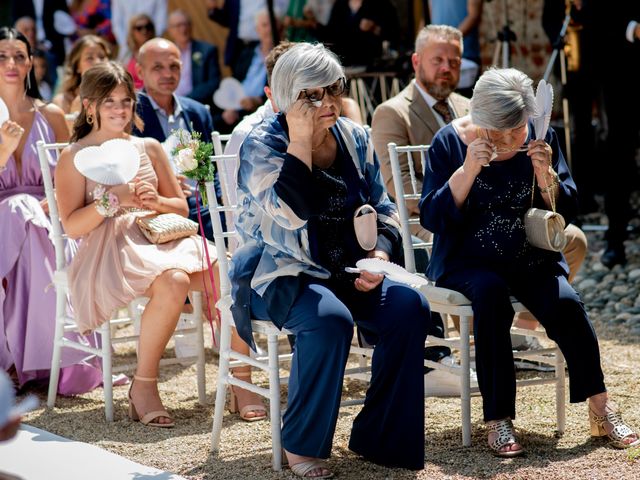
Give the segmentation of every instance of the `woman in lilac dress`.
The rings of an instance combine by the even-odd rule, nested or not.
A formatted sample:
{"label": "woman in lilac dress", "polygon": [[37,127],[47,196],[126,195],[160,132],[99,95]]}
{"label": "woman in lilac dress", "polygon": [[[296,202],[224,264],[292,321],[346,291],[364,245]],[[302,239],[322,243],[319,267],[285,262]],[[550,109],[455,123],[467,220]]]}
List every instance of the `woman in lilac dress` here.
{"label": "woman in lilac dress", "polygon": [[[63,113],[57,106],[44,104],[40,99],[35,80],[30,46],[26,38],[15,30],[4,27],[0,29],[0,97],[7,106],[10,119],[0,125],[0,249],[0,367],[13,375],[19,386],[31,380],[47,379],[51,362],[55,317],[55,290],[47,287],[52,283],[52,274],[55,267],[54,247],[49,238],[50,223],[46,211],[43,183],[36,148],[36,141],[55,142],[66,142],[69,136]],[[86,354],[79,352],[65,356],[58,389],[61,394],[74,394],[87,392],[101,383],[101,374],[98,368],[81,361]]]}

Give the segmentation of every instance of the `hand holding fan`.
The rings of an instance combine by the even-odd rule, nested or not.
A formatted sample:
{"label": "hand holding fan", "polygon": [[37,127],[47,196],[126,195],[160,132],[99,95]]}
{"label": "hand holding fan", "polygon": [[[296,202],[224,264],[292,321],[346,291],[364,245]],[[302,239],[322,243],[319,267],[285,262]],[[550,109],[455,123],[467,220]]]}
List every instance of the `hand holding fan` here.
{"label": "hand holding fan", "polygon": [[79,172],[84,176],[103,185],[118,185],[127,183],[133,179],[139,170],[140,164],[139,151],[132,142],[124,139],[113,139],[104,142],[102,145],[85,147],[74,156],[74,163]]}
{"label": "hand holding fan", "polygon": [[363,270],[371,273],[382,274],[391,280],[401,283],[417,286],[428,284],[428,280],[416,274],[411,273],[401,266],[394,263],[375,258],[364,258],[355,263],[357,268],[347,267],[344,270],[350,273],[361,273]]}

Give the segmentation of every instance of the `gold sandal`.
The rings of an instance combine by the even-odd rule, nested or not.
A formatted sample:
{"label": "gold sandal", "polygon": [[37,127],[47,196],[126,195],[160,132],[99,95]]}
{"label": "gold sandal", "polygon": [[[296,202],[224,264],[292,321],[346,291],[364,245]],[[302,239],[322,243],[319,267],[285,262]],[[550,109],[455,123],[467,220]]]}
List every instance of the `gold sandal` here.
{"label": "gold sandal", "polygon": [[[314,459],[312,460],[306,461],[291,465],[290,464],[290,468],[293,474],[299,477],[307,478],[320,479],[324,479],[333,478],[334,474],[329,468],[328,464],[324,460],[318,459]],[[314,476],[308,476],[309,473],[315,470],[321,470],[319,469],[328,471],[330,473]]]}
{"label": "gold sandal", "polygon": [[[621,415],[616,412],[610,412],[603,416],[598,415],[589,407],[589,414],[591,433],[591,437],[600,437],[605,436],[609,437],[613,446],[620,449],[624,449],[636,446],[640,444],[640,436],[629,427],[623,420]],[[623,440],[635,434],[636,440],[630,443],[625,443]],[[612,428],[608,434],[604,425],[608,423]]]}
{"label": "gold sandal", "polygon": [[519,443],[515,437],[513,425],[510,418],[506,418],[487,425],[489,432],[489,436],[493,433],[497,434],[493,441],[489,441],[489,446],[495,455],[501,457],[514,457],[523,454],[525,449],[521,448],[517,450],[501,450],[506,446],[510,446]]}
{"label": "gold sandal", "polygon": [[[134,375],[133,379],[130,386],[128,394],[129,406],[129,417],[134,421],[138,421],[146,426],[162,428],[170,428],[175,426],[175,422],[166,410],[160,410],[148,412],[141,417],[140,417],[131,397],[131,390],[135,380],[145,382],[157,382],[158,378],[144,377]],[[166,417],[172,421],[168,423],[153,422],[160,417]]]}
{"label": "gold sandal", "polygon": [[[234,388],[242,388],[231,385],[230,391],[229,410],[230,413],[238,413],[241,419],[248,422],[252,422],[264,420],[267,418],[267,412],[266,407],[262,404],[254,404],[246,405],[239,409],[238,398],[234,391]],[[251,378],[251,371],[248,372],[233,372],[233,376],[237,378]],[[255,416],[247,416],[247,414],[253,412]]]}

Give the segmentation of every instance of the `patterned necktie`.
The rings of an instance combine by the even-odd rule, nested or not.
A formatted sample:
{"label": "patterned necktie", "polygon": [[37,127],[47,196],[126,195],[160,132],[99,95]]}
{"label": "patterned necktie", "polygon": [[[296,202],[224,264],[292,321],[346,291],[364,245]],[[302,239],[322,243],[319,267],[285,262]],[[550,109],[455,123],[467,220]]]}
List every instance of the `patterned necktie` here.
{"label": "patterned necktie", "polygon": [[433,109],[441,116],[446,124],[451,123],[453,116],[446,101],[440,100],[433,105]]}

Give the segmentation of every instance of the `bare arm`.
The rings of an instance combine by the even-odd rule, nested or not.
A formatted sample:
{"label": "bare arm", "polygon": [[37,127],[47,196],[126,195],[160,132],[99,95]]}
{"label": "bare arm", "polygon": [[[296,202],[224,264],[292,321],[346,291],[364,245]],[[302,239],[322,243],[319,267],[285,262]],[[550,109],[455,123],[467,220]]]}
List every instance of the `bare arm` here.
{"label": "bare arm", "polygon": [[53,130],[56,142],[61,143],[65,143],[69,141],[70,135],[69,129],[65,117],[64,111],[58,106],[51,104],[46,104],[41,107],[41,111],[51,126]]}
{"label": "bare arm", "polygon": [[188,206],[179,183],[170,165],[167,157],[159,142],[151,138],[144,138],[145,149],[152,163],[155,172],[158,178],[158,186],[157,191],[152,185],[147,182],[138,182],[136,185],[136,194],[139,198],[143,207],[155,210],[160,213],[176,213],[183,216],[188,216]]}
{"label": "bare arm", "polygon": [[472,29],[480,24],[483,4],[483,0],[467,0],[467,15],[461,22],[458,26],[459,30],[462,32],[463,36],[467,35]]}

